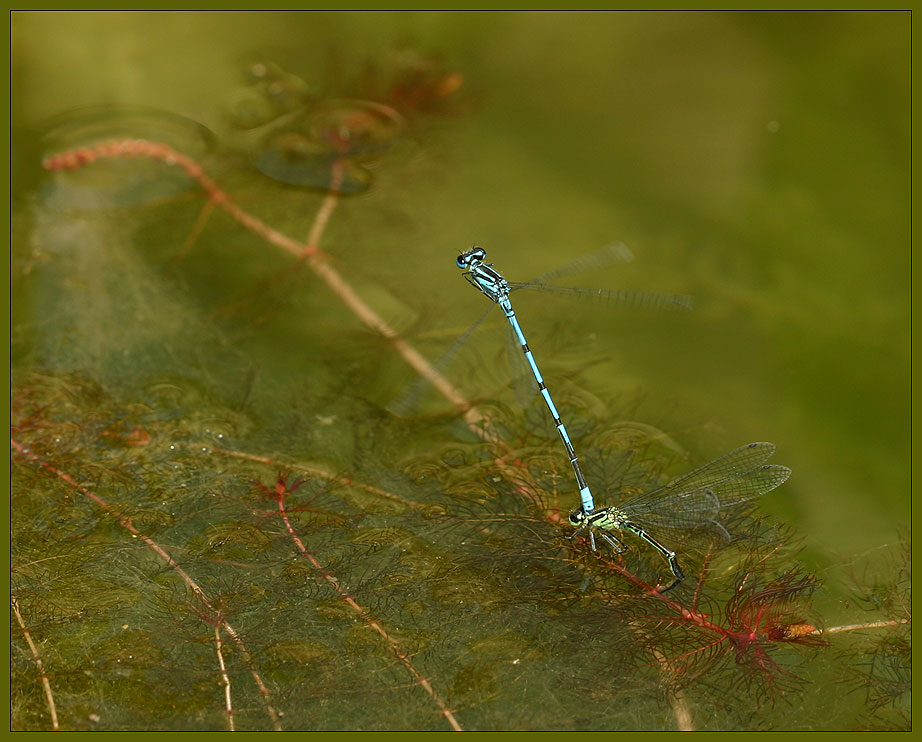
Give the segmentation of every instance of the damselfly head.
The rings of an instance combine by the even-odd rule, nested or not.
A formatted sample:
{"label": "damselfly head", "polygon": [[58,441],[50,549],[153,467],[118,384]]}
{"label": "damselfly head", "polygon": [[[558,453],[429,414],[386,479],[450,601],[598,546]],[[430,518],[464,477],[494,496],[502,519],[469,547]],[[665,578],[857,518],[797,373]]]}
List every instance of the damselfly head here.
{"label": "damselfly head", "polygon": [[465,252],[458,256],[456,260],[456,264],[461,270],[469,268],[475,264],[483,261],[487,255],[483,248],[474,247],[472,249]]}
{"label": "damselfly head", "polygon": [[570,512],[568,519],[570,524],[574,526],[579,526],[583,524],[586,518],[586,514],[582,509],[578,509]]}

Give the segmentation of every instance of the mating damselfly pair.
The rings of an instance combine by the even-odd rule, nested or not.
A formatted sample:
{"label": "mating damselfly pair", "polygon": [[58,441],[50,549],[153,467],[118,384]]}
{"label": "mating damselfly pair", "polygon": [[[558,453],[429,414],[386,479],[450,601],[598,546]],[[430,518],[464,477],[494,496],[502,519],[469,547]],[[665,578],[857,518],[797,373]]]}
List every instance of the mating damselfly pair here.
{"label": "mating damselfly pair", "polygon": [[[475,247],[458,256],[456,262],[467,280],[502,309],[519,344],[565,448],[576,478],[581,506],[569,514],[569,522],[577,528],[571,538],[584,531],[588,532],[592,550],[596,552],[595,531],[619,554],[627,547],[614,533],[629,532],[659,552],[667,562],[673,576],[673,582],[659,592],[664,593],[679,584],[685,577],[676,554],[651,533],[661,534],[713,525],[729,539],[729,535],[717,519],[721,512],[765,494],[783,483],[791,473],[788,467],[766,464],[776,447],[768,442],[752,443],[737,449],[665,484],[641,494],[616,507],[597,508],[568,433],[543,379],[510,300],[510,292],[522,288],[541,288],[544,280],[562,276],[598,262],[598,256],[590,256],[528,283],[509,283],[486,259],[485,249]],[[562,288],[562,292],[599,296],[636,304],[690,306],[687,297],[587,289]],[[617,245],[622,258],[630,257],[623,245]]]}

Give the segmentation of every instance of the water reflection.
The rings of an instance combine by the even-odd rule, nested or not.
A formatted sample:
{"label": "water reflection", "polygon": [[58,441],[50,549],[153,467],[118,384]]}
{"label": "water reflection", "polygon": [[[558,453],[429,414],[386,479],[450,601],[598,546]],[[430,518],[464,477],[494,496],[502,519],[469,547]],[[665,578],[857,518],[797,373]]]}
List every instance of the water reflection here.
{"label": "water reflection", "polygon": [[404,117],[390,106],[372,101],[349,99],[321,99],[307,82],[267,60],[252,60],[247,67],[248,85],[235,92],[230,107],[231,121],[256,168],[265,175],[277,181],[298,187],[317,188],[343,194],[361,193],[370,187],[374,177],[365,165],[385,152],[405,127]]}

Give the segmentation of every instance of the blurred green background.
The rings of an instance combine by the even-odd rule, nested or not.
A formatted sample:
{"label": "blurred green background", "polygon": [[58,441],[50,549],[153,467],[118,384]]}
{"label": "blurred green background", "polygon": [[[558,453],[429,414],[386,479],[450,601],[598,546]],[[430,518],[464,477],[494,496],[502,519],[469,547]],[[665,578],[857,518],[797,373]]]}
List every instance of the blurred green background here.
{"label": "blurred green background", "polygon": [[[670,432],[700,463],[753,439],[777,443],[776,461],[794,469],[789,483],[763,499],[759,509],[793,525],[805,538],[804,561],[820,575],[896,541],[909,516],[910,13],[377,13],[120,13],[16,12],[12,25],[14,187],[18,198],[41,186],[39,123],[53,115],[90,105],[132,103],[161,108],[197,120],[228,139],[227,111],[247,55],[264,55],[321,90],[402,46],[438,57],[444,68],[463,76],[459,108],[411,144],[381,158],[370,191],[342,201],[323,241],[358,290],[433,358],[486,307],[453,268],[454,255],[476,242],[510,279],[526,280],[612,241],[627,243],[635,262],[569,280],[569,284],[689,293],[696,301],[689,317],[617,313],[594,304],[521,297],[518,311],[538,361],[562,377],[568,364],[594,361],[584,372],[594,393],[631,404],[633,418]],[[320,389],[325,382],[310,360],[346,358],[361,394],[383,407],[413,376],[316,281],[307,278],[294,313],[284,311],[240,341],[240,352],[262,356],[261,374],[280,386],[295,385],[312,372]],[[247,209],[296,238],[304,239],[321,195],[247,188],[228,166],[221,181]],[[260,247],[249,263],[221,264],[220,254],[189,255],[182,279],[205,296],[221,296],[226,281],[241,284],[284,270],[291,260]],[[176,250],[191,226],[185,223],[156,237]],[[503,333],[498,315],[482,334],[499,342]],[[453,379],[474,397],[499,391],[467,387],[463,372]]]}

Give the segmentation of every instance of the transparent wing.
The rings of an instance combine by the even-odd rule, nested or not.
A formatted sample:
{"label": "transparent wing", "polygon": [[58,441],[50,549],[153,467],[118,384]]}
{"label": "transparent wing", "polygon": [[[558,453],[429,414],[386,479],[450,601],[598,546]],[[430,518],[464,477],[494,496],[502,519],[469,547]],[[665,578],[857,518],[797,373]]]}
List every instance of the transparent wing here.
{"label": "transparent wing", "polygon": [[661,310],[689,310],[692,306],[692,297],[688,295],[626,290],[613,290],[577,287],[564,287],[533,283],[515,283],[509,282],[510,291],[521,289],[534,290],[577,298],[592,299],[603,302],[644,309]]}
{"label": "transparent wing", "polygon": [[633,521],[659,529],[690,529],[709,524],[726,533],[718,521],[720,514],[735,506],[761,496],[781,485],[790,475],[791,471],[788,467],[777,465],[765,465],[734,480],[710,487],[704,487],[697,490],[671,494],[656,500],[636,504],[632,501],[619,508]]}
{"label": "transparent wing", "polygon": [[580,257],[575,260],[547,273],[519,285],[524,287],[533,284],[543,284],[567,276],[595,269],[599,269],[611,264],[629,262],[633,261],[633,255],[624,244],[619,242],[607,245],[594,252]]}
{"label": "transparent wing", "polygon": [[636,497],[631,502],[659,499],[673,493],[684,492],[733,480],[761,466],[772,456],[776,448],[774,444],[767,442],[756,442],[736,449],[668,482],[667,484]]}
{"label": "transparent wing", "polygon": [[791,470],[784,466],[764,464],[775,451],[774,443],[760,442],[741,447],[659,487],[644,493],[618,506],[626,515],[668,527],[686,527],[712,520],[722,508],[727,508],[758,497],[775,488],[785,481]]}
{"label": "transparent wing", "polygon": [[724,509],[759,497],[776,488],[782,484],[790,477],[791,471],[788,467],[780,465],[764,465],[735,480],[717,485],[711,489],[718,497]]}
{"label": "transparent wing", "polygon": [[525,289],[535,290],[580,298],[587,298],[647,309],[691,309],[692,301],[691,296],[648,292],[571,287],[562,287],[547,285],[551,281],[578,273],[599,269],[616,262],[625,263],[633,260],[633,255],[625,245],[619,242],[610,244],[592,253],[582,256],[567,264],[527,282],[508,282],[510,291]]}
{"label": "transparent wing", "polygon": [[[410,415],[416,410],[422,396],[429,386],[428,380],[423,376],[418,376],[415,381],[411,382],[403,391],[387,405],[386,409],[393,414],[402,417]],[[464,346],[476,329],[480,326],[496,305],[492,303],[468,330],[458,337],[446,351],[432,364],[434,369],[440,373],[450,366],[460,350]]]}
{"label": "transparent wing", "polygon": [[721,503],[717,495],[705,488],[681,493],[662,499],[636,502],[637,498],[618,508],[631,520],[636,521],[640,524],[663,528],[691,529],[717,518],[721,509]]}

